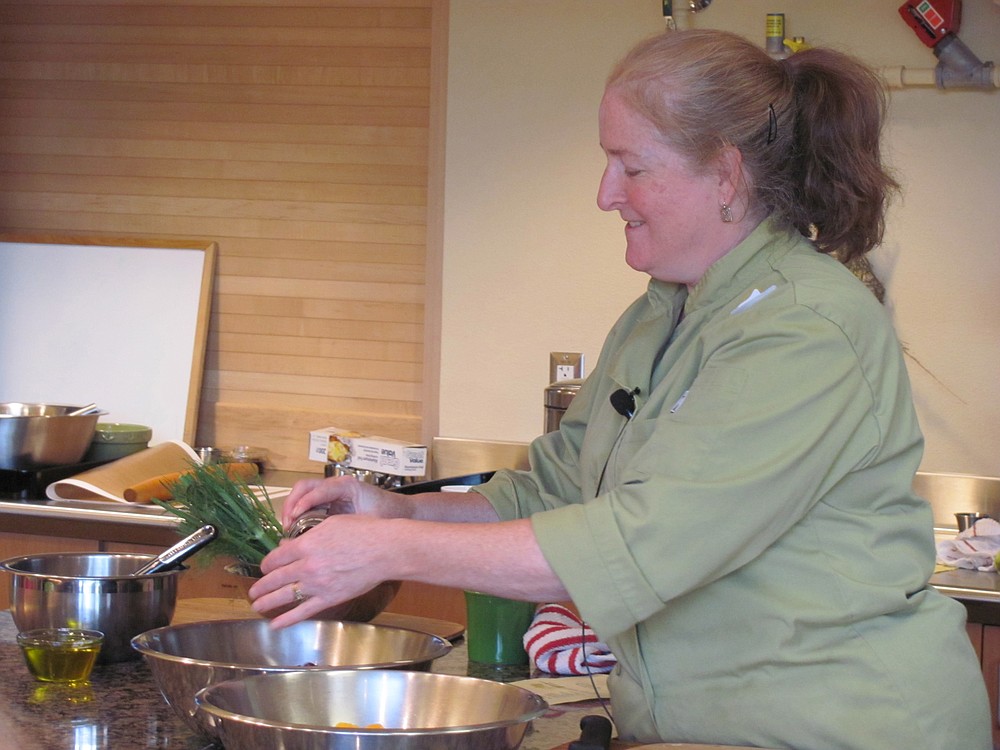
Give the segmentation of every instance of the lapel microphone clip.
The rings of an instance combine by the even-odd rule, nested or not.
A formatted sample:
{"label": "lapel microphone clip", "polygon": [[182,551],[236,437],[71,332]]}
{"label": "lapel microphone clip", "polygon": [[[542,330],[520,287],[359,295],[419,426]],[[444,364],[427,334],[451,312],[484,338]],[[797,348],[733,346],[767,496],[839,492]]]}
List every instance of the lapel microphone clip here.
{"label": "lapel microphone clip", "polygon": [[617,412],[628,419],[631,419],[635,412],[636,406],[635,396],[640,393],[640,388],[636,387],[631,390],[627,390],[623,388],[616,390],[610,394],[610,403]]}

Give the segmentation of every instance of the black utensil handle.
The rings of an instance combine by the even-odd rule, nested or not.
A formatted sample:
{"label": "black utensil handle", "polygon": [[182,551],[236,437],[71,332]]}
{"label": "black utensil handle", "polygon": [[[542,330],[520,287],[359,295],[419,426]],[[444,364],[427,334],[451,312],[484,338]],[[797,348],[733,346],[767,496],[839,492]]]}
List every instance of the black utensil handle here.
{"label": "black utensil handle", "polygon": [[568,750],[609,750],[612,731],[612,724],[606,717],[599,715],[585,715],[580,722],[581,734],[580,739],[572,742],[568,745]]}

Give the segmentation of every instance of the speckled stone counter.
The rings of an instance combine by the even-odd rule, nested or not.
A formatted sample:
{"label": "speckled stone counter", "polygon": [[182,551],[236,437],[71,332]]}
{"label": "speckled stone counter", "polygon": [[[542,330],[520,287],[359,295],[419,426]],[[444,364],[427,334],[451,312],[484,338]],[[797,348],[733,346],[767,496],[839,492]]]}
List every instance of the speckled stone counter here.
{"label": "speckled stone counter", "polygon": [[[161,697],[143,660],[96,666],[89,686],[73,687],[46,684],[35,681],[28,671],[16,642],[16,629],[9,611],[1,611],[0,617],[0,750],[136,750],[143,748],[178,750],[202,750],[213,747],[191,732]],[[596,701],[555,707],[531,726],[521,746],[521,750],[547,750],[579,737],[579,720],[586,714],[601,711]],[[433,672],[489,677],[468,664],[464,641],[459,640],[450,654],[435,662]],[[526,674],[516,670],[512,673],[491,675],[503,680],[524,678]]]}
{"label": "speckled stone counter", "polygon": [[89,686],[71,686],[51,685],[35,681],[28,671],[16,642],[16,629],[9,611],[0,613],[0,668],[3,672],[0,684],[0,747],[21,750],[122,750],[129,748],[172,748],[196,750],[206,747],[206,742],[196,737],[164,701],[155,687],[149,670],[141,660],[124,663],[99,666],[94,670]]}

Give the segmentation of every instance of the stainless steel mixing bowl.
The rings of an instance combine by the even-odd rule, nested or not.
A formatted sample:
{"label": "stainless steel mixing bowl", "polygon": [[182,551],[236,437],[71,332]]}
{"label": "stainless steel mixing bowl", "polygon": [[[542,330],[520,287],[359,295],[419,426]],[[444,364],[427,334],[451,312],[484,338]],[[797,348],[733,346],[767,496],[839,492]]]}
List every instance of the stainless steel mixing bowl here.
{"label": "stainless steel mixing bowl", "polygon": [[93,438],[98,420],[103,413],[69,416],[69,412],[81,407],[77,406],[38,403],[5,402],[0,404],[0,470],[33,470],[49,466],[73,464],[80,461],[88,449]]}
{"label": "stainless steel mixing bowl", "polygon": [[447,640],[431,634],[400,628],[352,622],[308,620],[280,629],[272,629],[266,619],[245,619],[198,622],[165,627],[141,634],[133,639],[133,647],[143,655],[164,698],[194,731],[214,737],[214,733],[196,709],[195,693],[211,684],[257,674],[308,671],[387,669],[427,670],[434,660],[448,653],[452,646]]}
{"label": "stainless steel mixing bowl", "polygon": [[57,627],[70,627],[102,631],[105,637],[97,663],[110,663],[138,659],[139,655],[131,648],[131,639],[142,632],[167,625],[172,618],[176,603],[178,578],[183,569],[132,577],[133,572],[152,559],[155,555],[99,553],[48,553],[11,558],[0,562],[0,570],[11,575],[11,607],[14,623],[20,631]]}
{"label": "stainless steel mixing bowl", "polygon": [[[416,672],[369,670],[364,671],[269,674],[222,682],[198,692],[196,699],[200,711],[209,718],[225,747],[246,750],[398,750],[513,750],[520,745],[529,722],[548,709],[542,697],[513,685],[466,677]],[[343,722],[356,727],[336,727]],[[363,728],[376,723],[381,728]]]}

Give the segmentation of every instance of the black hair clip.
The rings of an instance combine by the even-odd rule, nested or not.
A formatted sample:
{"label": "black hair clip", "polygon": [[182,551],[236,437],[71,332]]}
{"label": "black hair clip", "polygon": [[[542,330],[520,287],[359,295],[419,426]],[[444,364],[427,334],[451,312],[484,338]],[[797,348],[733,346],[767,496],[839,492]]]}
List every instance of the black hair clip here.
{"label": "black hair clip", "polygon": [[777,119],[773,103],[768,105],[768,115],[769,119],[768,126],[768,131],[766,143],[768,145],[774,142],[777,136],[777,130],[778,126]]}

